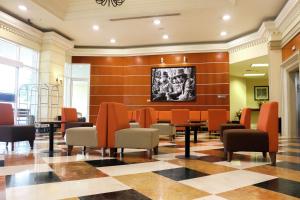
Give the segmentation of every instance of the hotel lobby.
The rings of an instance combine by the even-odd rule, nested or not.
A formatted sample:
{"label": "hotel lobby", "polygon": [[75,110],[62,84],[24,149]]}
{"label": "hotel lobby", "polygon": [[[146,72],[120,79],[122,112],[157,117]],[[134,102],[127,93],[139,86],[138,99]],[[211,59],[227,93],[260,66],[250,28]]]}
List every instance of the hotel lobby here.
{"label": "hotel lobby", "polygon": [[300,0],[98,0],[0,0],[0,200],[166,200],[300,200]]}

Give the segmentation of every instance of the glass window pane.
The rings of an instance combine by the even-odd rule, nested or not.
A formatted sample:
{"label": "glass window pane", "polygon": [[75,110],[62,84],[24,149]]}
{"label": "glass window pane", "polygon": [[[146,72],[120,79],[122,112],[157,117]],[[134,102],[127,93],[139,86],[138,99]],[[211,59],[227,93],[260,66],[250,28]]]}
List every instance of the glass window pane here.
{"label": "glass window pane", "polygon": [[72,78],[89,78],[90,74],[90,65],[88,64],[72,64]]}
{"label": "glass window pane", "polygon": [[88,82],[86,81],[72,81],[72,107],[74,107],[78,110],[76,111],[82,113],[82,116],[87,118],[88,116],[88,103],[89,89]]}
{"label": "glass window pane", "polygon": [[12,59],[13,60],[17,60],[17,45],[14,44],[6,41],[0,40],[0,56],[6,58]]}
{"label": "glass window pane", "polygon": [[22,67],[20,68],[19,69],[19,87],[20,87],[24,84],[36,84],[37,82],[37,71],[27,67]]}
{"label": "glass window pane", "polygon": [[3,93],[8,93],[13,94],[15,93],[16,75],[16,68],[14,67],[2,64],[0,64],[0,92]]}
{"label": "glass window pane", "polygon": [[34,64],[33,65],[34,61],[33,63],[34,59],[34,51],[28,48],[22,47],[20,49],[20,63],[21,61],[24,65],[29,66],[33,66]]}

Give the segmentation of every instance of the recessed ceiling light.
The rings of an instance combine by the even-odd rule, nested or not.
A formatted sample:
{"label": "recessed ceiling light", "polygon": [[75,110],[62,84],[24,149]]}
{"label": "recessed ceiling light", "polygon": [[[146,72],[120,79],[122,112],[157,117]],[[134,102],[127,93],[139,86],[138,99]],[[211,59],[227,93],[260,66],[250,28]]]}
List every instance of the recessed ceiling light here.
{"label": "recessed ceiling light", "polygon": [[154,25],[160,25],[161,21],[159,19],[155,19],[153,22]]}
{"label": "recessed ceiling light", "polygon": [[258,63],[256,64],[252,64],[251,67],[267,67],[270,65],[266,63]]}
{"label": "recessed ceiling light", "polygon": [[245,77],[254,77],[261,76],[265,76],[265,73],[252,73],[250,74],[244,74]]}
{"label": "recessed ceiling light", "polygon": [[167,40],[168,38],[169,40],[169,36],[166,34],[164,34],[163,37],[163,39]]}
{"label": "recessed ceiling light", "polygon": [[225,21],[227,21],[231,19],[231,16],[227,14],[226,14],[221,18]]}
{"label": "recessed ceiling light", "polygon": [[94,31],[98,31],[99,30],[99,26],[97,25],[93,25],[93,27],[92,27]]}
{"label": "recessed ceiling light", "polygon": [[227,34],[227,32],[223,31],[219,34],[222,36],[226,36]]}
{"label": "recessed ceiling light", "polygon": [[19,5],[18,8],[23,11],[27,11],[27,7],[24,5]]}
{"label": "recessed ceiling light", "polygon": [[112,44],[116,43],[116,39],[112,38],[111,40],[110,38],[110,43],[112,43]]}

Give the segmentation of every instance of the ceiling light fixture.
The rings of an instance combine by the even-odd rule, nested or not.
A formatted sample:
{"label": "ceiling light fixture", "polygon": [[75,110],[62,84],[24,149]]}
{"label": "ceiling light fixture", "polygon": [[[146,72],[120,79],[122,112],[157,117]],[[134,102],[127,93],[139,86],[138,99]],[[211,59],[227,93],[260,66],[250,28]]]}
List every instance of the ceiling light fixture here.
{"label": "ceiling light fixture", "polygon": [[249,74],[244,74],[245,77],[252,77],[265,76],[265,73],[253,73]]}
{"label": "ceiling light fixture", "polygon": [[223,31],[219,34],[222,36],[226,36],[227,34],[227,32]]}
{"label": "ceiling light fixture", "polygon": [[160,25],[161,21],[159,19],[155,19],[153,22],[153,24],[158,25]]}
{"label": "ceiling light fixture", "polygon": [[96,4],[97,3],[103,6],[109,5],[108,6],[112,5],[114,7],[120,6],[126,1],[124,0],[96,0]]}
{"label": "ceiling light fixture", "polygon": [[93,30],[98,31],[99,30],[99,26],[97,25],[93,25],[92,29],[93,27]]}
{"label": "ceiling light fixture", "polygon": [[221,18],[225,21],[227,21],[231,19],[231,16],[227,14],[226,14]]}
{"label": "ceiling light fixture", "polygon": [[166,34],[164,34],[163,37],[163,39],[167,40],[168,38],[169,40],[169,36]]}
{"label": "ceiling light fixture", "polygon": [[265,63],[259,63],[255,64],[252,64],[251,67],[269,67],[269,64]]}
{"label": "ceiling light fixture", "polygon": [[110,43],[112,43],[112,44],[116,43],[116,39],[112,38],[111,40],[110,38]]}
{"label": "ceiling light fixture", "polygon": [[27,11],[27,7],[23,5],[19,5],[18,8],[23,11]]}

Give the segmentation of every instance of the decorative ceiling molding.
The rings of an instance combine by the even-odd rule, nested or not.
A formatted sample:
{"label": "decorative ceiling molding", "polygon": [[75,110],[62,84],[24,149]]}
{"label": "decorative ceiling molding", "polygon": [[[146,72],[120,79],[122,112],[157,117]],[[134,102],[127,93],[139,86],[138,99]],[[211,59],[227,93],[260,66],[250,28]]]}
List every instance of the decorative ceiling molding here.
{"label": "decorative ceiling molding", "polygon": [[40,44],[42,41],[43,32],[40,31],[13,17],[3,12],[0,12],[0,28],[4,30],[14,34],[22,37],[29,40],[36,42]]}
{"label": "decorative ceiling molding", "polygon": [[71,41],[54,32],[45,32],[43,36],[43,44],[54,44],[60,48],[66,51],[66,50],[70,50],[73,49],[74,45],[74,42]]}

